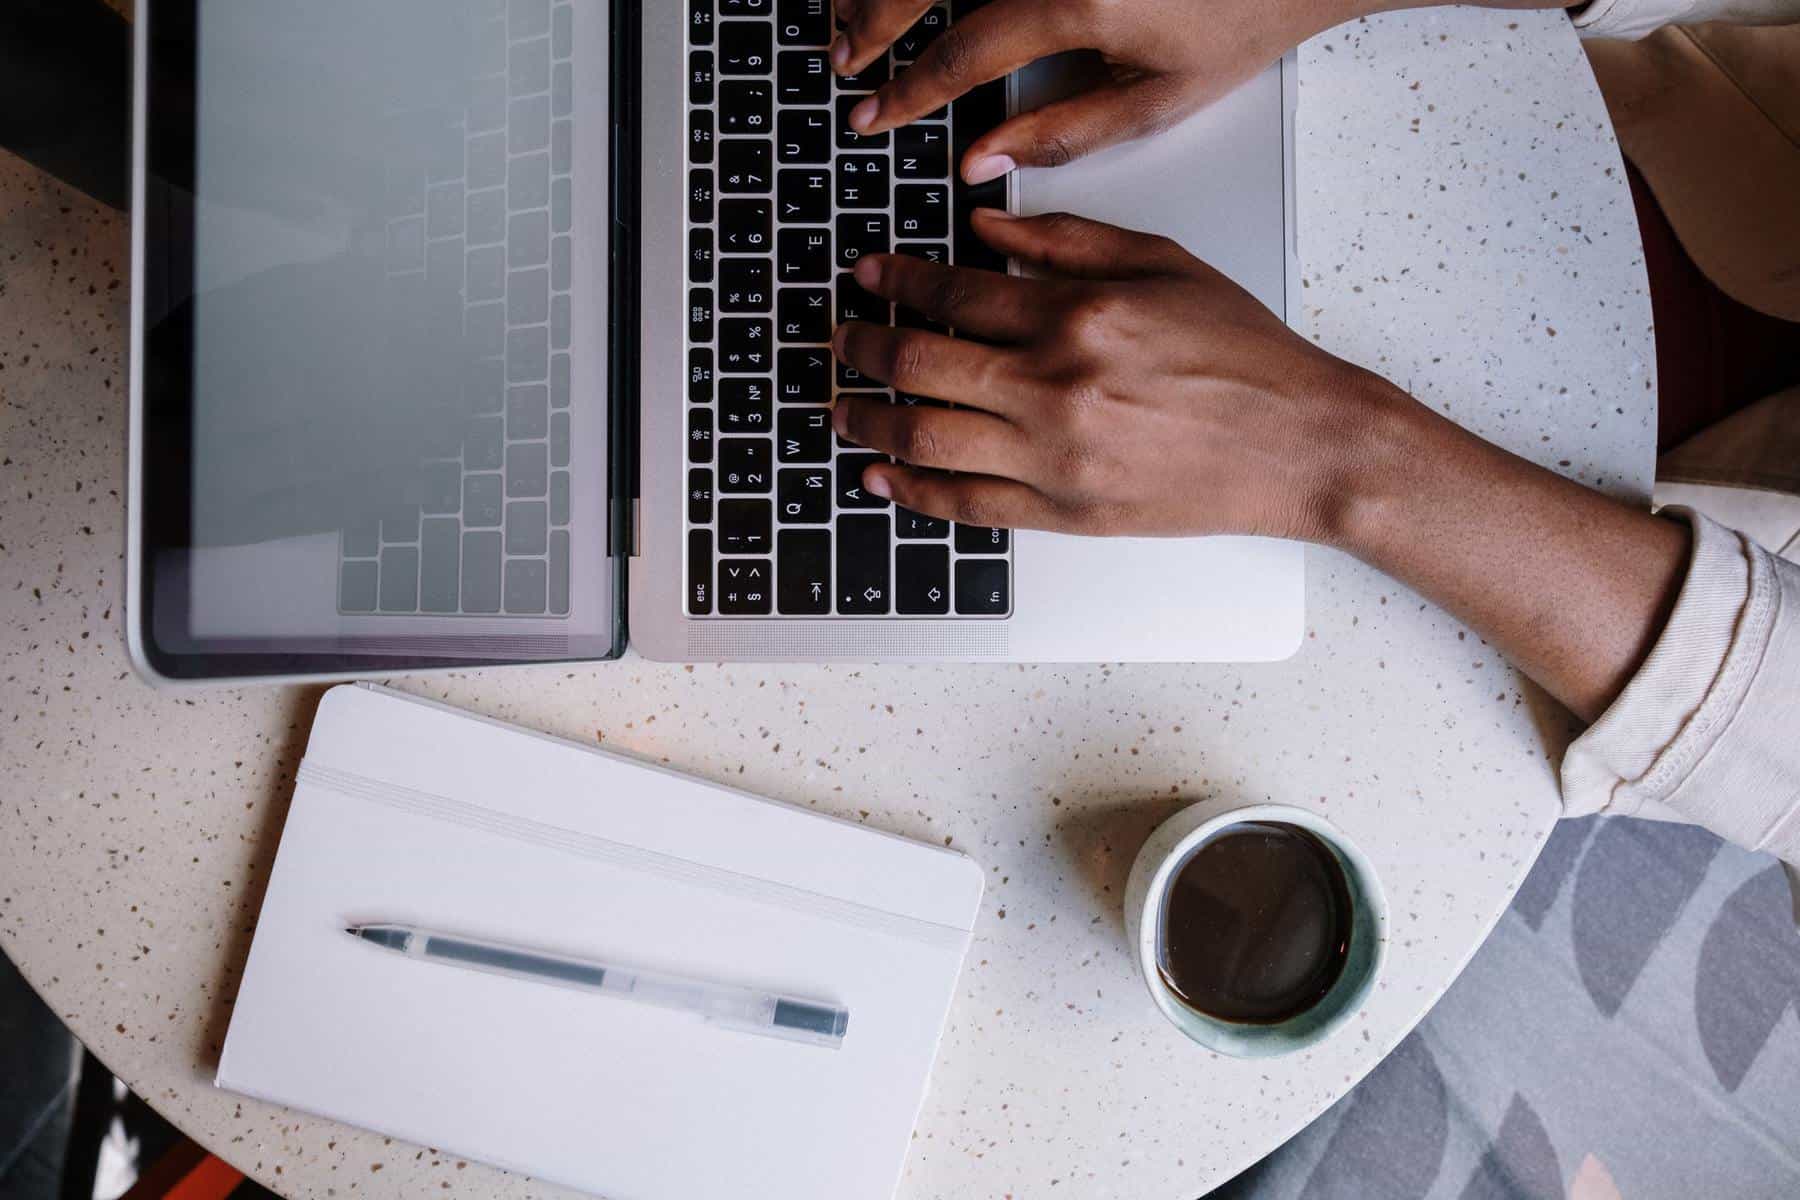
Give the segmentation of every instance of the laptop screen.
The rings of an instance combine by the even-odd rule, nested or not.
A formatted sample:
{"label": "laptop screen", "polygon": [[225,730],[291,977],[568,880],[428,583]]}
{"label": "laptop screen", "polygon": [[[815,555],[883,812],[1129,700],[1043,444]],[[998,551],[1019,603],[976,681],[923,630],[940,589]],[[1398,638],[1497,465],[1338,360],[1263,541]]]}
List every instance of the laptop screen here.
{"label": "laptop screen", "polygon": [[604,657],[619,650],[619,561],[610,554],[608,191],[610,44],[607,7],[555,0],[194,0],[147,5],[143,300],[140,639],[154,669],[179,677],[364,670],[455,662]]}

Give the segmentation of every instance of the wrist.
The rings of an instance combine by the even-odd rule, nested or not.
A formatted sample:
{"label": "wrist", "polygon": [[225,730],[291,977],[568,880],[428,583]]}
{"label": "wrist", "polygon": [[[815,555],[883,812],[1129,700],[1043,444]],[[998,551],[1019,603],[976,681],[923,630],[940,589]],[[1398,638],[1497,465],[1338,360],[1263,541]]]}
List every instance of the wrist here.
{"label": "wrist", "polygon": [[1346,367],[1349,374],[1342,384],[1340,404],[1349,415],[1327,495],[1319,507],[1323,542],[1380,568],[1389,561],[1396,546],[1407,540],[1412,509],[1421,503],[1428,504],[1448,463],[1460,456],[1459,429],[1386,380],[1360,368]]}

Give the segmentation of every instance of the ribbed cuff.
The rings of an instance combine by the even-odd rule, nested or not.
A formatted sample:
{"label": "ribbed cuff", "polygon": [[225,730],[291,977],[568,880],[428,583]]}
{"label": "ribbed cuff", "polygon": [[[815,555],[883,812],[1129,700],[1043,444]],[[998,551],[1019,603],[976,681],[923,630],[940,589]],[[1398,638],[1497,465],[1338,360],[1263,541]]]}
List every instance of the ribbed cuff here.
{"label": "ribbed cuff", "polygon": [[1693,549],[1688,574],[1670,619],[1645,663],[1607,712],[1570,747],[1562,769],[1566,812],[1601,811],[1630,816],[1646,806],[1665,807],[1739,845],[1773,853],[1791,863],[1800,862],[1800,692],[1800,569],[1776,559],[1756,544],[1688,509],[1665,509],[1664,514],[1684,517],[1693,528]]}

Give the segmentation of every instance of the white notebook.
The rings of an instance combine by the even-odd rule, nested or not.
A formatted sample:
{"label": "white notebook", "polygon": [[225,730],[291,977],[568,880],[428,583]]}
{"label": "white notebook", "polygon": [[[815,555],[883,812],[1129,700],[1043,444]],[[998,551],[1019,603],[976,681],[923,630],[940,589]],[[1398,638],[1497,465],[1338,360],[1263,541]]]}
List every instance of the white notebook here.
{"label": "white notebook", "polygon": [[[388,690],[359,684],[331,690],[319,707],[217,1074],[218,1086],[619,1200],[773,1197],[792,1200],[886,1197],[895,1191],[984,886],[980,869],[965,856],[715,786],[588,747],[529,733]],[[345,927],[374,921],[412,925],[567,955],[831,1001],[849,1010],[847,1033],[836,1049],[723,1029],[690,1014],[418,960],[350,938]]]}

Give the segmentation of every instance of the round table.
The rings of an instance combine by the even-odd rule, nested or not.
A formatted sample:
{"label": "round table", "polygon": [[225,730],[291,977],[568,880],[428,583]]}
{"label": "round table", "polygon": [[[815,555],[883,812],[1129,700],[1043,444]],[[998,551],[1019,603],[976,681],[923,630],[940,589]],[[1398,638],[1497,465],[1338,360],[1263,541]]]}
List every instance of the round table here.
{"label": "round table", "polygon": [[[523,725],[644,755],[701,776],[966,851],[987,869],[989,888],[900,1190],[904,1197],[1101,1195],[1190,1200],[1270,1151],[1342,1095],[1409,1031],[1456,975],[1508,903],[1559,810],[1556,768],[1569,720],[1475,636],[1407,591],[1342,556],[1310,553],[1308,635],[1298,657],[1276,666],[662,666],[640,661],[418,677],[398,686]],[[120,641],[126,226],[8,159],[0,168],[4,343],[0,341],[0,618],[0,947],[99,1058],[177,1126],[285,1196],[545,1195],[557,1189],[215,1090],[210,1083],[319,687],[154,693],[130,674]],[[1305,330],[1333,351],[1380,371],[1479,433],[1587,483],[1642,501],[1649,491],[1655,421],[1651,319],[1632,207],[1606,114],[1574,35],[1561,14],[1444,9],[1356,22],[1318,38],[1302,51],[1299,156]],[[1152,1006],[1124,945],[1119,897],[1131,858],[1150,828],[1181,805],[1268,801],[1316,806],[1358,840],[1382,873],[1393,913],[1390,963],[1371,1001],[1347,1029],[1314,1050],[1276,1061],[1235,1062],[1187,1044]]]}

